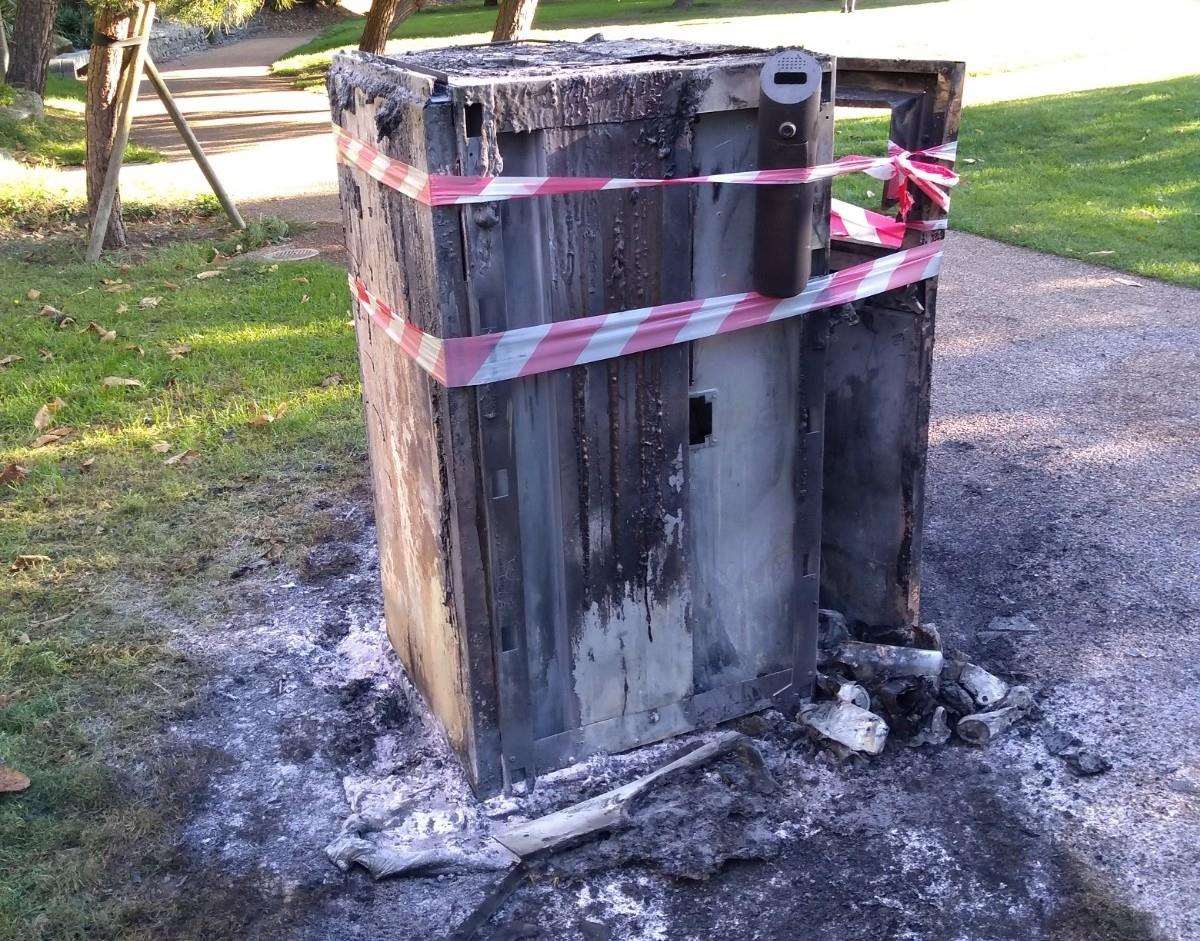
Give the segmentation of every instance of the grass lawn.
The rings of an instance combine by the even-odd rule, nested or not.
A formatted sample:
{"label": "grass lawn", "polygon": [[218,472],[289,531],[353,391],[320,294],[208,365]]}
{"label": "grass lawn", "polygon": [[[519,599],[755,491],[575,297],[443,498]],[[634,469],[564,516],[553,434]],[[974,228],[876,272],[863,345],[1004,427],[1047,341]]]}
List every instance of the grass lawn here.
{"label": "grass lawn", "polygon": [[[961,116],[959,169],[964,180],[952,195],[951,228],[1151,277],[1200,288],[1200,75],[1162,82],[971,107]],[[882,153],[887,127],[882,119],[869,118],[838,123],[838,153]],[[836,180],[835,191],[841,198],[871,206],[867,191],[878,193],[879,183],[862,175]]]}
{"label": "grass lawn", "polygon": [[[20,121],[0,115],[0,150],[9,151],[20,162],[42,166],[82,166],[86,157],[84,111],[85,86],[83,82],[51,74],[47,80],[44,117]],[[159,151],[130,142],[125,150],[125,161],[132,163],[156,162],[165,158]],[[0,104],[11,99],[12,89],[0,83]]]}
{"label": "grass lawn", "polygon": [[[544,30],[685,21],[720,16],[738,16],[832,10],[837,8],[834,0],[696,0],[688,9],[675,9],[672,0],[539,0],[533,28]],[[448,38],[479,33],[491,33],[496,21],[496,7],[483,7],[481,0],[456,0],[417,13],[398,25],[391,34],[396,39]],[[334,24],[314,39],[296,48],[273,65],[273,71],[281,75],[295,77],[298,84],[306,87],[320,82],[335,50],[359,45],[365,19],[355,18]],[[928,0],[863,0],[860,9],[922,3]]]}
{"label": "grass lawn", "polygon": [[[0,257],[0,505],[0,759],[30,777],[33,785],[22,794],[0,794],[0,938],[156,938],[180,906],[203,906],[184,892],[153,900],[143,890],[171,861],[169,834],[187,769],[162,770],[169,756],[144,753],[154,734],[189,699],[193,669],[164,646],[173,617],[189,625],[213,624],[235,567],[255,559],[289,557],[316,524],[305,499],[361,477],[364,448],[356,365],[343,271],[325,263],[270,266],[250,261],[209,263],[206,245],[190,244],[163,249],[129,266],[85,264],[68,257],[37,265]],[[35,447],[39,437],[66,428],[74,430],[58,442]],[[40,432],[33,423],[44,406],[47,422]],[[198,272],[220,269],[219,275],[197,280]]]}

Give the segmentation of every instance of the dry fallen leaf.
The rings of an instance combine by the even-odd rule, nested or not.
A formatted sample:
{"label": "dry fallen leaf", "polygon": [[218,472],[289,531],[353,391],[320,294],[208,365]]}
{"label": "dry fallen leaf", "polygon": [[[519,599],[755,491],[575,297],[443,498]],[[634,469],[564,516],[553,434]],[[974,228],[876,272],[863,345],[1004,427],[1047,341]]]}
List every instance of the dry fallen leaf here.
{"label": "dry fallen leaf", "polygon": [[63,407],[66,403],[60,398],[57,397],[50,402],[43,405],[38,411],[33,422],[35,429],[39,431],[45,430],[51,423],[53,419],[53,415]]}
{"label": "dry fallen leaf", "polygon": [[22,554],[15,557],[10,567],[10,571],[14,572],[27,570],[43,563],[49,563],[51,560],[49,556],[37,554]]}
{"label": "dry fallen leaf", "polygon": [[187,344],[179,344],[168,348],[168,352],[171,360],[178,360],[192,351],[191,347]]}
{"label": "dry fallen leaf", "polygon": [[120,314],[128,312],[129,309],[127,304],[123,302],[118,304],[116,309],[116,313]]}
{"label": "dry fallen leaf", "polygon": [[246,423],[252,427],[263,427],[273,422],[282,416],[286,410],[286,404],[282,404],[277,408],[273,414],[269,411],[261,409],[256,403],[255,407],[258,411]]}
{"label": "dry fallen leaf", "polygon": [[95,457],[91,457],[83,461],[79,466],[79,470],[83,473],[90,472],[95,462]]}
{"label": "dry fallen leaf", "polygon": [[102,379],[102,386],[111,388],[120,387],[137,387],[142,385],[141,381],[131,378],[113,376],[109,376]]}
{"label": "dry fallen leaf", "polygon": [[117,281],[115,282],[108,282],[106,286],[102,289],[106,292],[111,293],[118,293],[131,291],[134,288],[132,284]]}
{"label": "dry fallen leaf", "polygon": [[301,277],[296,277],[292,279],[295,282],[302,284],[308,284],[310,280],[306,277],[300,276]]}
{"label": "dry fallen leaf", "polygon": [[30,787],[31,781],[27,776],[6,765],[0,765],[0,793],[21,793]]}
{"label": "dry fallen leaf", "polygon": [[41,294],[39,290],[31,288],[27,291],[26,295],[29,300],[34,301],[40,298]]}
{"label": "dry fallen leaf", "polygon": [[226,269],[209,270],[200,272],[195,275],[196,279],[201,280],[205,280],[219,275]]}
{"label": "dry fallen leaf", "polygon": [[44,434],[35,439],[31,446],[34,449],[62,442],[67,438],[74,434],[74,429],[69,426],[62,426],[49,430]]}
{"label": "dry fallen leaf", "polygon": [[341,383],[344,381],[344,377],[339,373],[333,373],[326,377],[321,381],[320,386],[327,388]]}
{"label": "dry fallen leaf", "polygon": [[300,303],[305,304],[303,303],[307,303],[310,299],[309,295],[303,293]]}
{"label": "dry fallen leaf", "polygon": [[75,323],[75,319],[68,315],[60,315],[60,317],[56,319],[56,324],[59,329],[64,329],[68,326]]}
{"label": "dry fallen leaf", "polygon": [[0,358],[0,368],[6,367],[23,360],[23,356],[16,354],[10,354]]}
{"label": "dry fallen leaf", "polygon": [[43,316],[54,317],[58,317],[62,315],[62,311],[48,304],[42,307],[39,313]]}
{"label": "dry fallen leaf", "polygon": [[164,281],[163,284],[165,289],[174,290],[179,290],[180,286],[174,282],[168,281]]}
{"label": "dry fallen leaf", "polygon": [[14,462],[11,462],[0,468],[0,486],[13,485],[19,484],[27,478],[29,473],[27,468]]}
{"label": "dry fallen leaf", "polygon": [[134,344],[127,344],[124,346],[124,350],[136,352],[139,358],[143,358],[145,354],[144,350],[140,345]]}
{"label": "dry fallen leaf", "polygon": [[31,643],[31,639],[28,633],[24,632],[21,632],[16,635],[17,642],[23,645],[27,645]]}
{"label": "dry fallen leaf", "polygon": [[165,453],[170,451],[171,447],[169,443],[164,441],[156,441],[151,446],[152,450],[157,453]]}
{"label": "dry fallen leaf", "polygon": [[103,327],[93,320],[88,325],[87,331],[97,333],[100,342],[114,342],[117,335],[115,330],[109,330]]}
{"label": "dry fallen leaf", "polygon": [[191,463],[196,460],[199,456],[198,452],[192,449],[187,449],[168,458],[163,461],[164,466],[169,466],[177,464],[186,464]]}
{"label": "dry fallen leaf", "polygon": [[148,309],[158,307],[161,301],[161,297],[157,296],[148,296],[142,298],[139,303],[139,307],[142,309]]}
{"label": "dry fallen leaf", "polygon": [[54,353],[47,348],[43,347],[38,350],[39,358],[44,361],[50,361],[54,359]]}

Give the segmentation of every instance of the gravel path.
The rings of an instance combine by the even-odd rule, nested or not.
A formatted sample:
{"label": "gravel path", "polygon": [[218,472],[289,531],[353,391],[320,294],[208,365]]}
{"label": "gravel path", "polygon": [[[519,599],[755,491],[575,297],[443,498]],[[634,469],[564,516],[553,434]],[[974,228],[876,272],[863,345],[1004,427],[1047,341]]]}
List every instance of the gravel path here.
{"label": "gravel path", "polygon": [[1048,828],[1161,921],[1174,938],[1200,938],[1200,694],[1200,386],[1200,293],[961,234],[952,234],[941,288],[928,487],[929,512],[925,546],[925,616],[953,626],[965,647],[988,648],[982,631],[993,616],[1025,612],[1040,631],[1020,638],[1014,653],[1047,689],[1048,724],[1070,729],[1108,754],[1115,767],[1101,778],[1079,781],[1070,789],[1040,787],[1035,774],[1022,783],[1026,798]]}

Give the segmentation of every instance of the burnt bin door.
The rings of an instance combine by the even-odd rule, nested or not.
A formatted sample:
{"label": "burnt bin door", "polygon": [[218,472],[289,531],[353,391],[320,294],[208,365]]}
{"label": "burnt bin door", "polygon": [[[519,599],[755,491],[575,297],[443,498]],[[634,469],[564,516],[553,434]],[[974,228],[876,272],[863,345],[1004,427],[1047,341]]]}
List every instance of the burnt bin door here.
{"label": "burnt bin door", "polygon": [[[688,625],[683,533],[687,492],[683,482],[688,430],[687,349],[682,346],[644,352],[510,382],[530,711],[537,767],[544,771],[596,750],[616,750],[688,729],[684,705],[693,691],[692,642]],[[499,208],[508,325],[521,326],[690,298],[690,192],[682,189],[573,195],[507,202]],[[690,163],[688,122],[649,120],[503,134],[498,142],[506,174],[659,176]]]}
{"label": "burnt bin door", "polygon": [[[812,324],[799,317],[691,343],[687,543],[697,716],[726,718],[790,682],[798,626],[815,608],[819,564],[820,438],[820,353],[811,349]],[[709,186],[698,189],[693,232],[693,278],[697,298],[752,290],[755,192],[749,186]],[[756,166],[758,117],[751,109],[702,115],[695,124],[694,143],[698,174],[718,173]],[[828,185],[819,190],[813,218],[813,273],[823,273],[828,235]],[[824,162],[832,151],[832,104],[828,88],[822,102],[817,160]]]}
{"label": "burnt bin door", "polygon": [[[805,572],[796,549],[810,536],[799,517],[806,485],[804,326],[800,321],[757,327],[722,337],[641,352],[495,385],[479,390],[480,470],[486,485],[502,734],[509,772],[547,771],[601,750],[619,751],[750,711],[789,680]],[[478,306],[477,330],[518,327],[751,289],[754,197],[749,187],[692,186],[551,196],[464,208],[467,277]],[[488,104],[477,121],[465,114],[464,172],[525,176],[663,177],[753,168],[756,160],[756,111],[745,106],[743,80],[721,107],[695,108],[709,81],[685,68],[648,84],[672,103],[647,117],[489,133]],[[817,209],[814,246],[827,245],[827,203]]]}

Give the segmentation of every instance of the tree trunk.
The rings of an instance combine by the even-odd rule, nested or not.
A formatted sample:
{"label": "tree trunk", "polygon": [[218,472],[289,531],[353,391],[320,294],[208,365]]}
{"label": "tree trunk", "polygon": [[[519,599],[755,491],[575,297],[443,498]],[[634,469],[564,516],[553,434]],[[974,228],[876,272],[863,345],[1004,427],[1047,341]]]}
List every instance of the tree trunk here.
{"label": "tree trunk", "polygon": [[[131,31],[131,19],[129,13],[97,10],[86,85],[86,138],[87,144],[86,171],[89,223],[94,223],[96,209],[112,152],[118,101],[117,95],[124,49],[112,49],[107,42],[128,38]],[[105,241],[105,247],[117,248],[126,246],[126,235],[122,217],[119,191],[115,198]]]}
{"label": "tree trunk", "polygon": [[531,29],[537,6],[537,0],[500,0],[497,20],[492,38],[492,42],[519,39]]}
{"label": "tree trunk", "polygon": [[7,73],[9,61],[9,48],[3,19],[0,15],[0,81],[3,81]]}
{"label": "tree trunk", "polygon": [[11,85],[25,88],[40,95],[44,95],[47,66],[51,52],[51,39],[58,6],[58,0],[22,0],[18,3],[13,28],[12,51],[7,80]]}
{"label": "tree trunk", "polygon": [[383,53],[389,36],[396,25],[406,19],[421,8],[423,0],[373,0],[367,19],[360,44],[360,50],[376,54]]}

